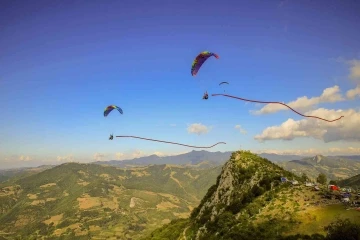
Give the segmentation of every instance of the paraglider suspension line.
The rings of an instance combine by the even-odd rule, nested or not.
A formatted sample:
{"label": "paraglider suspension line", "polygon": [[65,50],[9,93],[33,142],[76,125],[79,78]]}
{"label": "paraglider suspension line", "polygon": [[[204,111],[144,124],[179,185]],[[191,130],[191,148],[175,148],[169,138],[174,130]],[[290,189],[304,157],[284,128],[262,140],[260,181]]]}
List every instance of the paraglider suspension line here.
{"label": "paraglider suspension line", "polygon": [[135,136],[115,136],[118,138],[135,138],[150,141],[160,142],[165,143],[177,145],[188,147],[195,148],[211,148],[219,144],[227,144],[224,142],[219,142],[211,146],[205,146],[203,147],[195,146],[184,144],[179,143],[175,142],[165,141],[148,138],[146,138]]}
{"label": "paraglider suspension line", "polygon": [[223,96],[240,100],[245,101],[258,103],[271,104],[279,104],[284,106],[288,108],[299,115],[303,116],[304,117],[312,118],[316,118],[321,120],[329,122],[333,122],[339,120],[345,116],[340,116],[339,118],[332,120],[328,120],[320,117],[314,116],[304,115],[298,112],[289,106],[284,103],[280,102],[264,101],[252,100],[238,97],[225,94],[212,94],[212,96]]}

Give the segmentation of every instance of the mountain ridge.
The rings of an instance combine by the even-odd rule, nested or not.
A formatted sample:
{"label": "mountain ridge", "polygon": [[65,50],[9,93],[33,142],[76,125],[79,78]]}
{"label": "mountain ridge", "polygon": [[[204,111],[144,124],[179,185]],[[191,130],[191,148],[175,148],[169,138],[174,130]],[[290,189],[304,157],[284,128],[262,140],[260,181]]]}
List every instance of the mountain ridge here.
{"label": "mountain ridge", "polygon": [[[232,153],[232,151],[222,152],[219,151],[215,152],[209,152],[204,150],[198,151],[194,150],[187,153],[171,156],[165,156],[161,157],[154,154],[149,156],[125,160],[96,161],[91,163],[99,164],[125,167],[128,165],[136,165],[157,164],[170,163],[168,164],[191,165],[195,165],[205,160],[211,163],[216,164],[223,164],[228,160]],[[279,162],[283,161],[292,160],[300,160],[305,156],[295,155],[279,155],[275,154],[261,153],[259,155],[273,161]]]}
{"label": "mountain ridge", "polygon": [[345,187],[348,186],[353,188],[356,189],[360,190],[360,174],[353,176],[347,179],[342,180],[338,182],[338,185],[343,186],[341,187]]}
{"label": "mountain ridge", "polygon": [[[229,161],[225,163],[220,174],[217,179],[216,184],[210,187],[198,206],[192,211],[190,218],[175,220],[151,233],[146,239],[152,240],[167,239],[219,240],[246,239],[261,240],[266,239],[270,240],[287,239],[324,239],[325,232],[323,228],[338,216],[344,218],[350,217],[354,223],[360,222],[360,217],[355,210],[345,211],[339,200],[323,199],[327,193],[327,186],[321,186],[321,192],[315,191],[304,185],[304,179],[259,156],[248,151],[233,152]],[[281,177],[286,177],[290,180],[297,180],[300,185],[280,181]],[[321,159],[315,156],[316,161]]]}
{"label": "mountain ridge", "polygon": [[[213,152],[209,152],[204,150],[198,151],[194,150],[187,153],[171,156],[159,156],[154,154],[147,156],[137,158],[122,160],[93,161],[89,162],[80,162],[83,163],[93,163],[103,165],[109,165],[123,167],[131,167],[135,165],[144,166],[154,164],[163,164],[167,163],[170,164],[187,165],[189,166],[196,165],[200,162],[208,158],[208,165],[211,166],[222,164],[230,157],[232,151],[220,152],[221,151]],[[294,160],[299,160],[310,157],[303,155],[288,155],[269,153],[258,153],[258,155],[271,161],[279,163]],[[57,166],[61,164],[50,163],[48,164],[41,163],[43,164],[37,164],[33,166],[19,167],[7,167],[0,170],[0,178],[1,176],[1,172],[6,171],[13,171],[19,169],[26,169],[37,168],[45,166]],[[360,161],[360,155],[348,155],[346,156],[327,156],[330,157],[334,157],[339,158],[350,159],[356,161]],[[202,156],[202,160],[199,160],[201,156]]]}
{"label": "mountain ridge", "polygon": [[334,180],[345,179],[353,176],[360,173],[360,162],[353,157],[345,158],[346,157],[330,156],[317,155],[312,157],[308,157],[298,160],[293,160],[285,162],[277,163],[282,167],[287,170],[300,175],[304,173],[314,181],[320,173],[325,174],[329,180]]}

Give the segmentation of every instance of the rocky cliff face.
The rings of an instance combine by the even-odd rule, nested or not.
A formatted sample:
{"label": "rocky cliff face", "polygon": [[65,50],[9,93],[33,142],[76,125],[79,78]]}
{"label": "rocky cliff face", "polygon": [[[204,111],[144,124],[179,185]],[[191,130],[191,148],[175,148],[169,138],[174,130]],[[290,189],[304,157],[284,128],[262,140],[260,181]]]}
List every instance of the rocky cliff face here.
{"label": "rocky cliff face", "polygon": [[192,213],[191,218],[196,222],[197,228],[196,239],[201,239],[204,234],[208,232],[207,225],[212,222],[216,221],[219,216],[225,212],[231,212],[238,219],[243,213],[240,211],[245,208],[252,200],[280,184],[280,177],[284,176],[290,178],[294,178],[295,176],[269,161],[249,152],[242,151],[240,152],[234,152],[229,161],[225,163],[215,185],[212,186],[198,207]]}

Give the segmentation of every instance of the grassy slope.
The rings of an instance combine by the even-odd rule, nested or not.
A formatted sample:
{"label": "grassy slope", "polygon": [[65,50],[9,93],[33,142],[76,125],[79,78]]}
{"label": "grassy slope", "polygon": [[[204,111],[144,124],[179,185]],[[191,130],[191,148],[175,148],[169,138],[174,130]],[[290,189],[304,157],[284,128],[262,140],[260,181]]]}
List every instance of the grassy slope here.
{"label": "grassy slope", "polygon": [[[252,202],[242,206],[239,212],[226,211],[217,215],[211,220],[206,220],[204,225],[198,221],[199,219],[193,218],[175,221],[158,229],[146,238],[155,240],[164,239],[195,239],[196,234],[203,225],[207,229],[208,234],[200,235],[200,239],[250,239],[253,233],[252,239],[277,239],[279,233],[285,235],[303,234],[324,233],[323,227],[327,225],[338,217],[343,218],[349,218],[355,222],[360,222],[360,213],[354,209],[346,210],[344,206],[335,201],[327,200],[322,197],[323,192],[318,192],[304,186],[300,186],[294,187],[289,184],[282,184],[265,192],[251,201]],[[263,161],[253,154],[247,154],[244,158],[236,160],[238,156],[232,156],[232,160],[241,164],[245,160],[249,162],[257,163],[261,162],[266,165],[263,169],[272,169],[271,164]],[[208,193],[204,198],[201,205],[210,200],[219,184],[218,184],[209,189]],[[280,172],[284,175],[292,175],[282,169]],[[240,184],[236,189],[241,192],[242,185]],[[272,175],[274,172],[268,172],[267,175]],[[204,217],[204,213],[200,217],[200,221]],[[237,168],[236,171],[244,171]],[[215,238],[215,234],[219,234]],[[234,202],[230,203],[227,207]]]}
{"label": "grassy slope", "polygon": [[159,165],[128,170],[91,164],[82,164],[68,163],[19,180],[12,186],[3,189],[0,195],[0,207],[2,211],[0,217],[0,231],[8,233],[15,232],[24,236],[64,236],[70,238],[74,235],[87,237],[92,236],[102,240],[111,237],[118,237],[129,238],[143,235],[168,222],[175,218],[188,216],[191,209],[197,205],[209,186],[214,183],[221,169],[219,167],[205,170],[199,170],[167,165]]}
{"label": "grassy slope", "polygon": [[325,174],[328,179],[335,180],[348,178],[355,175],[360,173],[360,162],[356,160],[341,157],[331,156],[327,157],[318,155],[314,157],[306,158],[296,161],[291,161],[279,163],[280,166],[287,170],[300,175],[305,172],[310,178],[315,179],[321,173]]}
{"label": "grassy slope", "polygon": [[13,184],[13,182],[19,179],[33,175],[48,169],[52,168],[54,166],[48,165],[43,165],[43,166],[31,168],[10,169],[4,170],[0,170],[0,185],[9,185]]}
{"label": "grassy slope", "polygon": [[347,179],[339,181],[339,183],[337,183],[341,186],[349,186],[360,190],[360,174],[358,175],[357,175]]}

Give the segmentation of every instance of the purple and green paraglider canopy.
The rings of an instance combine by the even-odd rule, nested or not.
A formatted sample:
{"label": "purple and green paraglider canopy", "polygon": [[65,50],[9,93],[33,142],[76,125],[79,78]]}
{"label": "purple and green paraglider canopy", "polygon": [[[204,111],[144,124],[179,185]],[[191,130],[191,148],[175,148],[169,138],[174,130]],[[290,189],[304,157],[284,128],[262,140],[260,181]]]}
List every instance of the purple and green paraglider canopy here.
{"label": "purple and green paraglider canopy", "polygon": [[203,51],[205,52],[201,52],[194,60],[192,64],[191,72],[192,76],[196,76],[199,70],[203,64],[209,57],[213,56],[217,59],[219,59],[219,56],[217,54],[207,51]]}
{"label": "purple and green paraglider canopy", "polygon": [[122,114],[123,114],[123,110],[119,107],[115,105],[110,105],[106,107],[104,111],[104,117],[106,117],[112,110],[116,109]]}

